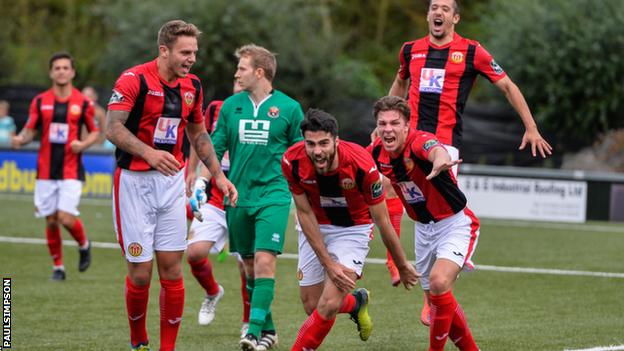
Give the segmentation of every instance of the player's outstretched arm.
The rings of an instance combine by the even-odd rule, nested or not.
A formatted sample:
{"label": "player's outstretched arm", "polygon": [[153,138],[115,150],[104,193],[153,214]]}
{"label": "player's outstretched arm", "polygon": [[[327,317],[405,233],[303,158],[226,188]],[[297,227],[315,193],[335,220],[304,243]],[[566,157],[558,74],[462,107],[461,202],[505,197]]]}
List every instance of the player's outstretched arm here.
{"label": "player's outstretched arm", "polygon": [[119,148],[134,155],[141,157],[153,168],[165,175],[174,175],[178,172],[180,165],[173,155],[168,152],[154,149],[141,141],[125,127],[124,123],[128,120],[129,112],[125,111],[109,110],[107,113],[107,123],[106,138]]}
{"label": "player's outstretched arm", "polygon": [[429,161],[433,164],[432,170],[428,176],[427,174],[426,180],[431,180],[442,172],[452,168],[454,166],[461,163],[463,159],[452,160],[450,156],[446,150],[441,146],[437,146],[432,150],[430,151],[428,157]]}
{"label": "player's outstretched arm", "polygon": [[536,124],[526,101],[522,93],[515,83],[507,76],[494,83],[504,94],[509,102],[519,115],[525,127],[525,131],[519,149],[523,150],[527,144],[531,144],[531,150],[533,157],[536,157],[538,152],[544,158],[548,155],[552,155],[552,148],[548,142],[543,138],[539,132]]}
{"label": "player's outstretched arm", "polygon": [[381,234],[385,246],[389,250],[396,265],[399,270],[401,281],[404,285],[406,289],[410,290],[417,282],[419,276],[414,267],[409,263],[396,233],[390,221],[385,201],[379,203],[374,205],[370,205],[370,213]]}
{"label": "player's outstretched arm", "polygon": [[235,207],[238,196],[237,190],[233,184],[226,178],[222,170],[213,146],[210,136],[207,132],[203,123],[189,123],[187,126],[187,134],[195,151],[197,156],[208,169],[212,175],[218,188],[219,188],[228,199],[231,205]]}
{"label": "player's outstretched arm", "polygon": [[326,271],[328,276],[337,287],[343,291],[352,291],[355,287],[355,281],[350,278],[349,275],[355,275],[354,271],[331,259],[323,240],[323,236],[319,229],[319,225],[311,206],[305,194],[293,194],[293,198],[296,206],[297,216],[299,223],[308,242],[314,251],[320,262]]}

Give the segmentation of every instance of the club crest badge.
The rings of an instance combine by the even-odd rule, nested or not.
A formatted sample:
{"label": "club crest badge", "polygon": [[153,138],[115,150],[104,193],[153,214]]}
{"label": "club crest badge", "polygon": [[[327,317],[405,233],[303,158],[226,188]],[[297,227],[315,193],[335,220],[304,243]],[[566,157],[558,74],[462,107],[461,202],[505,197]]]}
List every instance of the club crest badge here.
{"label": "club crest badge", "polygon": [[186,92],[184,95],[184,100],[187,105],[187,106],[191,106],[193,103],[195,98],[194,94],[190,92]]}
{"label": "club crest badge", "polygon": [[279,117],[279,112],[280,112],[278,107],[274,106],[273,106],[269,108],[267,115],[271,118],[275,118]]}

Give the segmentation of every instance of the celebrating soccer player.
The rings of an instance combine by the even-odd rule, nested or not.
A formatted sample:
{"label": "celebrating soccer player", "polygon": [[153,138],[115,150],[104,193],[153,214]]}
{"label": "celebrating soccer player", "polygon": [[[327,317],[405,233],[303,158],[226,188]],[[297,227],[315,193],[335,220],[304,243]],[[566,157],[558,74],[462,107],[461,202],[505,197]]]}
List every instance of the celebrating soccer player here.
{"label": "celebrating soccer player", "polygon": [[292,351],[316,350],[332,327],[338,313],[349,313],[358,326],[360,338],[366,341],[372,331],[372,323],[368,314],[369,293],[366,289],[360,288],[350,293],[355,287],[355,282],[361,275],[365,259],[369,251],[368,245],[373,228],[373,221],[379,227],[384,243],[392,255],[399,271],[401,280],[409,290],[417,281],[417,273],[407,260],[389,219],[380,175],[370,154],[360,146],[349,142],[338,140],[338,127],[335,118],[324,111],[312,109],[308,111],[301,127],[304,140],[288,149],[282,160],[282,170],[287,180],[295,202],[299,224],[299,251],[298,274],[301,298],[309,318],[302,324]]}
{"label": "celebrating soccer player", "polygon": [[182,146],[184,128],[200,160],[208,167],[218,187],[234,205],[237,198],[237,191],[224,175],[203,122],[202,109],[202,89],[200,80],[189,72],[195,61],[198,49],[197,40],[200,33],[195,25],[179,20],[174,20],[164,24],[158,32],[158,57],[154,60],[126,70],[117,80],[108,106],[107,125],[107,138],[116,145],[117,168],[115,172],[113,196],[114,222],[118,240],[127,261],[128,273],[125,284],[125,294],[132,350],[149,350],[146,326],[146,316],[152,270],[152,259],[156,258],[161,287],[160,300],[160,351],[174,351],[184,305],[184,288],[181,264],[183,253],[187,246],[186,238],[185,193]]}
{"label": "celebrating soccer player", "polygon": [[414,131],[409,128],[410,108],[405,100],[395,96],[387,96],[377,101],[374,106],[374,111],[379,139],[369,148],[381,173],[388,178],[401,199],[409,217],[416,221],[415,245],[416,269],[422,274],[420,285],[428,296],[431,304],[430,329],[430,351],[443,350],[448,336],[460,350],[477,351],[477,347],[466,322],[462,308],[457,302],[452,292],[453,284],[462,270],[470,270],[474,268],[471,258],[476,248],[479,231],[479,221],[466,205],[466,198],[457,185],[455,177],[450,169],[462,160],[452,160],[446,149],[433,134],[422,131]]}
{"label": "celebrating soccer player", "polygon": [[[37,179],[35,184],[34,197],[36,217],[46,217],[46,235],[49,251],[54,263],[51,280],[65,281],[66,275],[62,257],[62,241],[59,224],[66,228],[79,245],[79,271],[84,272],[89,266],[91,261],[90,244],[79,218],[78,207],[85,177],[84,167],[82,163],[82,152],[96,142],[100,133],[94,121],[94,112],[93,103],[73,87],[72,82],[76,72],[73,57],[67,53],[61,52],[53,55],[49,61],[49,75],[52,81],[52,88],[36,96],[31,104],[27,123],[20,133],[12,138],[13,147],[18,148],[32,140],[39,128],[42,133],[37,165]],[[81,125],[85,125],[88,132],[84,140],[80,140]]]}
{"label": "celebrating soccer player", "polygon": [[[462,139],[462,116],[465,105],[476,78],[479,74],[485,77],[504,93],[506,98],[519,115],[526,129],[519,147],[520,151],[530,144],[533,157],[538,154],[544,157],[552,153],[552,148],[541,136],[523,95],[517,86],[479,42],[463,38],[455,32],[455,25],[461,20],[458,0],[430,0],[427,16],[429,34],[424,38],[404,43],[399,54],[400,67],[388,94],[405,98],[409,94],[409,104],[411,109],[410,128],[433,133],[446,148],[454,161],[459,158]],[[422,323],[429,326],[429,315],[428,302],[425,295],[425,303],[421,316]],[[452,170],[457,176],[457,165]]]}

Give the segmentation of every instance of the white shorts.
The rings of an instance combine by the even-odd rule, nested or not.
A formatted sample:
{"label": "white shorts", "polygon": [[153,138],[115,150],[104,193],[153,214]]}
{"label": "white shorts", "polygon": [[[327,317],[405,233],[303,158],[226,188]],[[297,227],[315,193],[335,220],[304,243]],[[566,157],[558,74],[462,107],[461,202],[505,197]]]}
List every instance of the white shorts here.
{"label": "white shorts", "polygon": [[156,171],[135,172],[124,169],[117,168],[115,172],[113,195],[113,219],[118,241],[126,258],[130,262],[146,262],[152,260],[154,251],[182,251],[186,249],[186,233],[187,229],[185,184],[183,170],[172,176],[166,176]]}
{"label": "white shorts", "polygon": [[210,204],[204,204],[200,209],[200,211],[203,216],[203,222],[201,222],[195,218],[192,221],[188,236],[188,244],[190,245],[196,242],[203,241],[209,241],[214,243],[209,253],[219,253],[224,247],[228,238],[228,232],[225,215],[226,212]]}
{"label": "white shorts", "polygon": [[442,258],[450,260],[457,264],[461,268],[466,271],[470,271],[474,269],[474,265],[471,259],[478,243],[479,229],[478,221],[471,211],[466,208],[454,215],[438,222],[427,224],[416,222],[415,227],[415,243],[416,269],[422,276],[420,279],[420,284],[423,290],[429,290],[429,275],[436,260]]}
{"label": "white shorts", "polygon": [[35,217],[45,217],[53,214],[58,211],[67,212],[77,217],[80,213],[78,207],[82,191],[82,181],[74,179],[67,179],[63,180],[36,180],[34,193]]}
{"label": "white shorts", "polygon": [[[443,144],[450,156],[452,161],[458,160],[459,158],[459,150],[453,146],[449,145]],[[451,169],[454,176],[457,178],[459,165],[454,165]]]}
{"label": "white shorts", "polygon": [[[333,260],[355,271],[358,277],[361,276],[364,263],[369,251],[369,247],[370,235],[373,228],[372,224],[343,227],[331,225],[319,225],[319,229],[323,235],[325,245],[329,254]],[[325,281],[325,271],[312,248],[309,244],[303,232],[299,229],[299,248],[298,271],[297,275],[300,286],[311,286]]]}

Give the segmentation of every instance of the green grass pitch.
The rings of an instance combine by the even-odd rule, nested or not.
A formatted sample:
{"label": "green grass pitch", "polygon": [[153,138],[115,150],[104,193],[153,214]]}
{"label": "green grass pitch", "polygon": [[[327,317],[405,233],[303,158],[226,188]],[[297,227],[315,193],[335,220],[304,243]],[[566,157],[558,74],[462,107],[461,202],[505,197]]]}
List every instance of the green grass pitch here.
{"label": "green grass pitch", "polygon": [[[554,225],[493,221],[484,221],[474,261],[478,265],[621,273],[615,277],[521,273],[481,270],[461,275],[453,291],[463,307],[476,340],[482,350],[570,350],[624,344],[624,226],[604,223]],[[0,242],[0,274],[12,278],[12,342],[14,350],[129,350],[129,336],[123,296],[125,264],[118,248],[94,248],[92,267],[85,273],[77,272],[77,247],[63,246],[68,280],[60,283],[50,281],[51,264],[46,245]],[[429,329],[421,325],[418,318],[422,302],[420,289],[408,290],[390,287],[385,265],[368,263],[358,284],[371,290],[370,312],[374,325],[373,333],[368,342],[360,342],[354,324],[344,315],[339,315],[336,324],[320,349],[327,350],[427,350]],[[241,314],[240,283],[234,257],[220,263],[211,255],[217,279],[226,292],[218,307],[216,318],[212,325],[203,327],[197,324],[197,313],[202,300],[202,292],[185,263],[186,304],[177,346],[177,350],[237,350]],[[279,258],[278,263],[276,293],[273,310],[282,350],[289,350],[306,316],[299,301],[295,259]],[[32,197],[27,196],[0,195],[2,214],[0,218],[0,237],[44,238],[44,221],[33,217]],[[91,241],[116,243],[112,226],[110,200],[82,200],[81,209],[83,222]],[[153,350],[158,348],[158,282],[156,275],[152,283],[148,315],[148,329]],[[409,258],[413,259],[413,223],[404,217],[402,241]],[[371,243],[369,258],[385,258],[385,253],[380,238],[376,237]],[[296,236],[291,222],[288,228],[285,253],[296,253]],[[67,241],[71,237],[63,230],[63,238]],[[455,347],[447,344],[447,351]]]}

